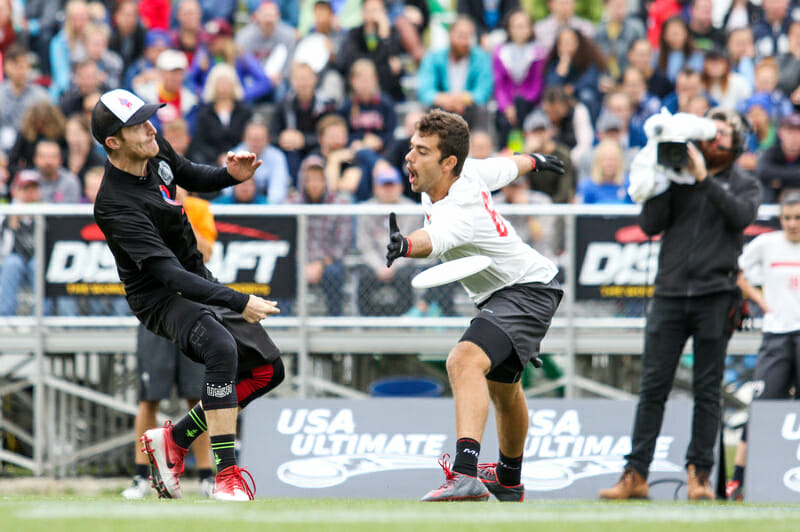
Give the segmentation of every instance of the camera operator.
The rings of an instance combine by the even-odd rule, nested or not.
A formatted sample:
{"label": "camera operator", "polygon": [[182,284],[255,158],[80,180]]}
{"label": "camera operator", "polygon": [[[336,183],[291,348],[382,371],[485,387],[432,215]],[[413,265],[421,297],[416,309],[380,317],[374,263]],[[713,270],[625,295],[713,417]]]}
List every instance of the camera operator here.
{"label": "camera operator", "polygon": [[731,315],[740,306],[741,296],[736,287],[738,258],[743,247],[743,230],[756,218],[761,196],[758,180],[734,164],[742,149],[746,127],[740,115],[732,110],[713,108],[706,115],[716,125],[716,136],[712,139],[688,144],[688,162],[683,173],[689,180],[671,180],[666,191],[645,200],[638,224],[651,237],[663,232],[654,295],[647,318],[640,390],[632,437],[632,447],[623,474],[616,485],[599,493],[602,499],[631,499],[648,497],[647,477],[664,416],[664,408],[686,340],[692,335],[694,358],[692,385],[694,409],[690,441],[686,456],[688,479],[687,495],[690,500],[714,499],[708,478],[714,462],[714,448],[720,423],[721,382],[727,346],[733,329]]}

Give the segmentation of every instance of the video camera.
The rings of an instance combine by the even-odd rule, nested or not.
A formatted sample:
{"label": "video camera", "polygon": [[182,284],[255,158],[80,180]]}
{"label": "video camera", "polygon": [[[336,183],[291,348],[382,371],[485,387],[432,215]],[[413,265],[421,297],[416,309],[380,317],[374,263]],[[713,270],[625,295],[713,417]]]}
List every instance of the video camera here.
{"label": "video camera", "polygon": [[649,141],[657,140],[657,153],[656,160],[657,164],[666,168],[677,170],[688,166],[688,141],[696,141],[711,140],[716,137],[717,129],[713,120],[686,113],[678,113],[671,115],[667,111],[651,116],[646,122],[644,128]]}

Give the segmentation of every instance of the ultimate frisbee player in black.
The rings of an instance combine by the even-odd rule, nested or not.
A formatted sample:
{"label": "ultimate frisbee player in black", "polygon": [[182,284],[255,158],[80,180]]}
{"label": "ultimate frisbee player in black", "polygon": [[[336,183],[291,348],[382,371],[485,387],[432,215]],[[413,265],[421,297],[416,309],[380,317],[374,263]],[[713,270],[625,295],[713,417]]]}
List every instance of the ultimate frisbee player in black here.
{"label": "ultimate frisbee player in black", "polygon": [[279,352],[258,321],[279,311],[274,302],[235,291],[217,282],[206,268],[181,204],[175,201],[176,184],[190,191],[212,192],[251,178],[261,163],[253,153],[227,154],[226,169],[195,164],[177,154],[148,121],[161,105],[145,103],[132,93],[119,89],[105,93],[92,112],[92,132],[108,155],[104,178],[94,206],[94,217],[113,253],[131,310],[149,330],[176,343],[188,357],[205,365],[205,383],[200,403],[175,424],[147,431],[142,438],[150,460],[154,487],[162,497],[181,498],[180,480],[185,452],[197,436],[208,429],[217,470],[213,498],[220,500],[252,500],[252,491],[244,481],[234,455],[237,410],[278,385],[285,375]]}

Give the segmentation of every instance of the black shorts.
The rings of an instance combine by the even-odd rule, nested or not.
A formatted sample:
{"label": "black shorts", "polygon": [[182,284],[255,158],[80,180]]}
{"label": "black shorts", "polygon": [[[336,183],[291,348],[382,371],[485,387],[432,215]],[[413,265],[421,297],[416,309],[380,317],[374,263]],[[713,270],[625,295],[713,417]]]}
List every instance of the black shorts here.
{"label": "black shorts", "polygon": [[177,387],[177,393],[179,398],[197,399],[201,397],[205,369],[203,365],[191,360],[183,354],[176,344],[165,338],[149,331],[141,324],[137,331],[137,357],[139,381],[139,401],[157,401],[171,397],[173,386]]}
{"label": "black shorts", "polygon": [[176,295],[169,298],[151,310],[137,316],[147,329],[156,334],[172,341],[191,359],[200,363],[204,362],[200,356],[194,352],[189,343],[189,334],[196,321],[204,314],[210,314],[229,331],[236,341],[238,352],[238,375],[244,374],[255,368],[272,362],[280,357],[280,352],[259,322],[252,324],[245,320],[241,314],[226,308],[213,305],[204,305]]}
{"label": "black shorts", "polygon": [[759,351],[754,373],[755,392],[754,399],[790,399],[790,391],[793,386],[796,391],[796,398],[800,389],[800,332],[793,332],[780,334],[764,333]]}
{"label": "black shorts", "polygon": [[477,307],[481,310],[472,320],[470,326],[462,336],[460,341],[469,341],[479,346],[490,358],[492,364],[486,379],[498,382],[511,383],[519,381],[525,366],[532,358],[538,354],[541,341],[549,328],[553,316],[563,296],[563,292],[557,281],[553,280],[548,283],[529,283],[515,285],[498,290]]}

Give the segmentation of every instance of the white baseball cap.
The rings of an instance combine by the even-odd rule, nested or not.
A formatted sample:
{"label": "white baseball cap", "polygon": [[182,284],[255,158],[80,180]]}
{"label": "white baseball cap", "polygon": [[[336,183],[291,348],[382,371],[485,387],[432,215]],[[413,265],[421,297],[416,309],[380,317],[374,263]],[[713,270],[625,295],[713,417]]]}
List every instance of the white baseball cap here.
{"label": "white baseball cap", "polygon": [[185,54],[177,50],[167,49],[160,53],[156,61],[156,67],[161,70],[166,71],[179,70],[186,70],[188,67],[188,62]]}
{"label": "white baseball cap", "polygon": [[116,89],[103,94],[93,110],[91,124],[92,134],[99,143],[104,144],[105,139],[115,134],[123,127],[137,125],[149,119],[162,107],[167,105],[163,103],[147,104],[140,98],[134,94],[124,89]]}

